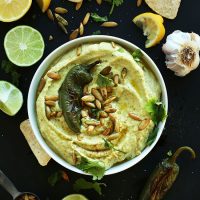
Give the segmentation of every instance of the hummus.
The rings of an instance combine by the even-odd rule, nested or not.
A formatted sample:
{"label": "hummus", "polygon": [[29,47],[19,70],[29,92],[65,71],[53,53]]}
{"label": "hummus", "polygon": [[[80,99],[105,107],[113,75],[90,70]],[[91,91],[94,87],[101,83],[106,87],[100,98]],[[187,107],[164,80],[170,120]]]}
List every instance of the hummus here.
{"label": "hummus", "polygon": [[[44,87],[37,97],[36,106],[38,123],[40,131],[47,144],[62,158],[72,165],[77,165],[80,161],[82,157],[101,162],[107,169],[118,163],[134,157],[140,154],[142,150],[146,147],[147,140],[150,133],[154,128],[154,124],[145,108],[148,101],[153,98],[160,99],[161,93],[161,89],[159,84],[151,70],[145,64],[141,65],[136,62],[130,52],[116,44],[105,42],[82,45],[78,56],[76,48],[66,53],[51,64],[48,71],[44,76],[46,83]],[[59,101],[55,96],[59,96],[59,91],[66,76],[71,68],[79,64],[89,64],[98,60],[101,61],[90,72],[93,79],[88,85],[88,93],[91,94],[92,88],[100,89],[97,83],[98,76],[105,67],[110,66],[113,75],[118,75],[115,81],[120,82],[112,87],[111,97],[117,97],[109,105],[104,105],[105,100],[101,102],[102,110],[107,106],[107,109],[112,107],[112,112],[107,112],[108,116],[100,119],[98,117],[94,119],[90,116],[82,117],[81,122],[80,133],[76,133],[71,130],[67,124],[62,114],[62,110],[60,106]],[[51,72],[59,74],[59,78],[55,79],[48,75]],[[122,68],[126,68],[127,73],[124,79],[121,78]],[[97,122],[96,126],[89,125],[91,121]],[[95,104],[95,100],[91,103]]]}

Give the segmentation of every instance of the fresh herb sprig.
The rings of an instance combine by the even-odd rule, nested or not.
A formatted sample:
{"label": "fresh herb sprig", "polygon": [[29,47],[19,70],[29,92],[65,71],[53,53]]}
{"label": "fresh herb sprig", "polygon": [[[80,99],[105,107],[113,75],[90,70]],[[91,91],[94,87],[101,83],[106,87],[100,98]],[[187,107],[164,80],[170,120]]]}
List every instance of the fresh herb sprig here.
{"label": "fresh herb sprig", "polygon": [[82,178],[78,178],[80,179],[77,179],[73,185],[73,188],[75,192],[79,192],[80,190],[84,190],[93,189],[100,195],[102,195],[102,186],[106,186],[107,185],[103,183],[93,182],[86,181],[86,180]]}
{"label": "fresh herb sprig", "polygon": [[136,62],[141,62],[142,57],[143,55],[140,49],[136,49],[132,54],[133,57]]}
{"label": "fresh herb sprig", "polygon": [[82,156],[81,161],[76,167],[92,175],[93,175],[93,180],[98,180],[102,179],[102,176],[103,178],[105,172],[105,168],[103,164],[98,161],[93,161],[88,159],[84,157],[83,158]]}
{"label": "fresh herb sprig", "polygon": [[97,13],[91,13],[91,19],[92,17],[93,21],[98,22],[104,22],[108,21],[108,17],[106,16],[103,17],[98,15]]}
{"label": "fresh herb sprig", "polygon": [[116,5],[117,7],[123,4],[121,3],[124,3],[124,0],[103,0],[110,3],[111,5],[112,3],[112,6],[109,14],[111,15],[113,12]]}

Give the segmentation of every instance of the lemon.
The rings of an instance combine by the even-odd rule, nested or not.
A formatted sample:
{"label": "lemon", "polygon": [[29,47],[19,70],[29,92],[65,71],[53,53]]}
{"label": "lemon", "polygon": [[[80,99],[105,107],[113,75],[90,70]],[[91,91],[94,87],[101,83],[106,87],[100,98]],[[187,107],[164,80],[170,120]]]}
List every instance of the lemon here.
{"label": "lemon", "polygon": [[133,20],[134,23],[143,30],[144,35],[147,36],[147,40],[145,44],[145,47],[148,48],[154,46],[160,42],[163,38],[165,34],[165,28],[163,24],[164,21],[162,17],[159,15],[151,13],[144,13],[135,17]]}
{"label": "lemon", "polygon": [[5,113],[11,116],[15,115],[20,109],[23,103],[23,98],[22,94],[20,90],[10,83],[6,81],[0,81],[0,110],[1,110]]}
{"label": "lemon", "polygon": [[69,195],[63,198],[62,200],[88,200],[86,197],[80,194],[72,194],[70,195]]}
{"label": "lemon", "polygon": [[35,29],[29,26],[17,26],[9,31],[6,35],[4,41],[4,46],[8,59],[13,63],[18,66],[30,66],[37,62],[42,56],[44,51],[44,42],[41,34]]}
{"label": "lemon", "polygon": [[19,19],[24,16],[29,9],[32,3],[32,0],[0,0],[0,21],[6,22],[10,22],[15,21]]}
{"label": "lemon", "polygon": [[44,12],[48,9],[48,8],[51,2],[51,0],[37,0],[37,2],[39,6],[43,13]]}

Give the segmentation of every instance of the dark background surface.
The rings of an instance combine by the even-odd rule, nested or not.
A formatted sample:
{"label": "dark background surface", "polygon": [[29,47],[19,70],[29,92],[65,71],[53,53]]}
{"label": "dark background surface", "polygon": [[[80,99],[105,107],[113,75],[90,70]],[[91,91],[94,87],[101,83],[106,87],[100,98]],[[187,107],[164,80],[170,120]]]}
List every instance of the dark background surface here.
{"label": "dark background surface", "polygon": [[[116,9],[110,19],[116,21],[120,24],[118,28],[101,28],[98,23],[90,22],[85,28],[85,35],[90,35],[97,30],[101,30],[102,34],[117,36],[127,40],[137,45],[150,55],[157,65],[163,76],[167,87],[169,98],[169,115],[165,129],[159,142],[148,156],[135,166],[123,172],[117,174],[104,177],[102,181],[108,185],[104,188],[102,197],[93,191],[82,191],[90,200],[137,200],[140,192],[147,178],[154,167],[162,158],[166,157],[166,153],[170,150],[174,151],[179,147],[185,145],[191,146],[196,151],[197,155],[196,160],[192,161],[187,153],[178,161],[181,167],[180,174],[172,189],[165,198],[167,200],[200,200],[200,194],[199,184],[200,178],[200,158],[199,154],[200,128],[200,94],[199,90],[200,84],[200,70],[198,69],[187,76],[183,78],[175,77],[171,71],[167,70],[164,61],[164,56],[161,50],[161,46],[165,41],[165,39],[156,47],[146,50],[144,47],[145,38],[142,36],[142,32],[132,23],[132,18],[138,14],[150,10],[144,3],[140,8],[136,8],[136,1],[125,0],[125,3],[120,7]],[[35,28],[41,32],[44,38],[46,46],[44,56],[38,63],[31,67],[17,70],[21,73],[19,88],[23,91],[24,99],[24,103],[22,108],[16,116],[10,117],[0,111],[0,167],[13,181],[21,191],[31,191],[37,193],[42,200],[59,200],[64,196],[73,192],[73,184],[76,179],[82,177],[91,180],[89,177],[67,171],[70,179],[70,183],[62,182],[58,183],[55,187],[51,187],[47,181],[48,177],[54,172],[63,168],[52,160],[47,167],[41,167],[30,150],[19,128],[20,123],[24,120],[28,118],[26,100],[30,83],[34,73],[42,60],[57,47],[68,41],[68,37],[59,28],[56,24],[50,21],[45,14],[42,14],[34,0],[32,6],[28,13],[19,21],[12,23],[4,23],[0,22],[0,61],[6,58],[3,46],[4,35],[12,28],[18,25],[29,25]],[[179,29],[183,31],[189,32],[193,31],[200,34],[200,28],[199,24],[200,14],[199,8],[200,4],[198,0],[188,1],[183,0],[177,18],[173,21],[165,19],[165,26],[167,35],[173,31]],[[69,11],[65,16],[69,22],[69,32],[78,27],[87,11],[92,12],[97,12],[101,15],[107,15],[110,8],[108,4],[104,3],[99,7],[94,0],[92,2],[86,1],[79,11],[75,11],[73,4],[63,0],[52,0],[51,7],[62,6],[66,7]],[[0,200],[8,200],[12,198],[4,190],[0,188]],[[4,80],[11,81],[11,77],[0,69],[0,80]],[[47,41],[50,34],[54,37],[54,41]]]}

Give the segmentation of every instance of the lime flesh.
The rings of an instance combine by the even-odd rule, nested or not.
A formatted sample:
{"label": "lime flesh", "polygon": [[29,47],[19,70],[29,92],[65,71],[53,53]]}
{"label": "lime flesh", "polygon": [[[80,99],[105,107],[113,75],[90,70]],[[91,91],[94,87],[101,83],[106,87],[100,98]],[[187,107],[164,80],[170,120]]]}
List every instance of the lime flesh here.
{"label": "lime flesh", "polygon": [[29,26],[17,26],[9,31],[6,35],[4,41],[4,46],[8,59],[13,63],[18,66],[22,66],[22,67],[26,66],[30,66],[34,64],[42,57],[44,50],[44,41],[41,34],[36,30]]}
{"label": "lime flesh", "polygon": [[86,197],[80,194],[72,194],[70,195],[69,195],[63,198],[62,200],[88,200]]}
{"label": "lime flesh", "polygon": [[10,83],[5,81],[0,81],[0,110],[1,110],[5,113],[11,116],[15,115],[20,109],[23,103],[23,98],[22,94],[20,90]]}

